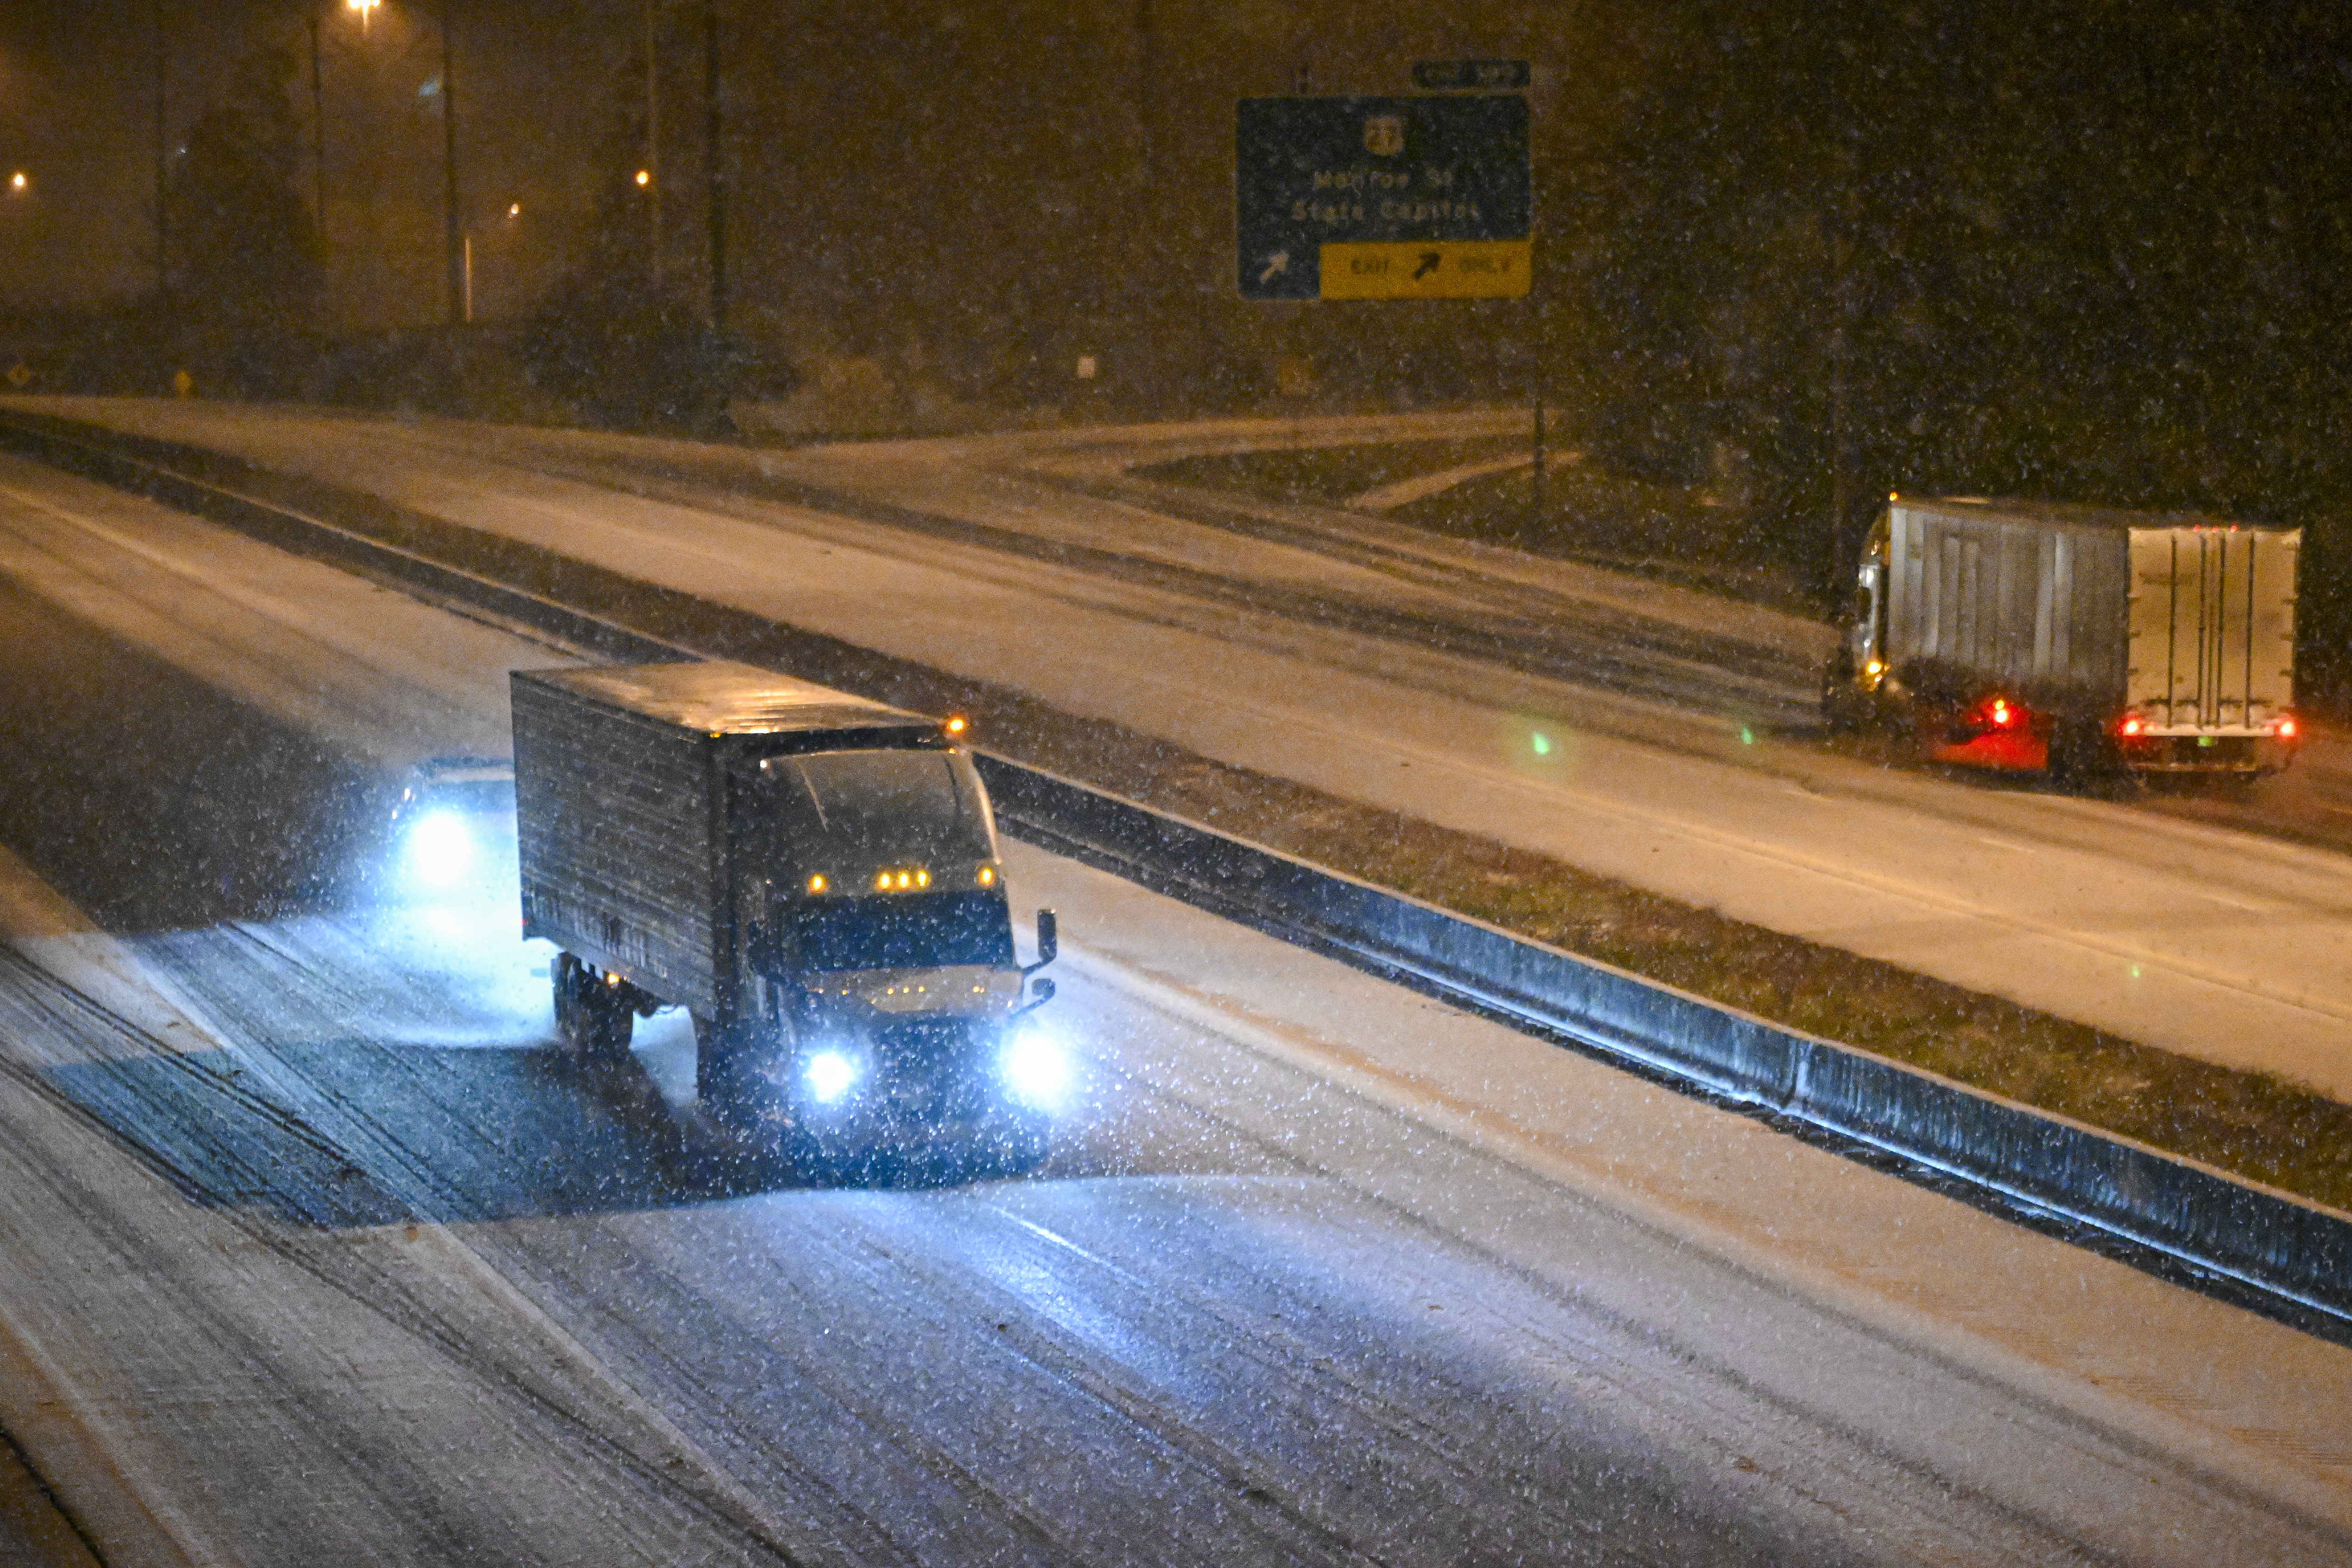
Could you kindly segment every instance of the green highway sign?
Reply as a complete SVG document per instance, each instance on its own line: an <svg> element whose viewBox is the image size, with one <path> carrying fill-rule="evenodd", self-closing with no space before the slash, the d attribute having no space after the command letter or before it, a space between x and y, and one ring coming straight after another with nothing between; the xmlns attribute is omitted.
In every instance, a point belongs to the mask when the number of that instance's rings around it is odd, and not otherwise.
<svg viewBox="0 0 2352 1568"><path fill-rule="evenodd" d="M1518 297L1528 292L1531 206L1528 109L1517 94L1456 97L1289 97L1241 100L1237 107L1235 153L1237 283L1243 298L1262 300L1332 299Z"/></svg>

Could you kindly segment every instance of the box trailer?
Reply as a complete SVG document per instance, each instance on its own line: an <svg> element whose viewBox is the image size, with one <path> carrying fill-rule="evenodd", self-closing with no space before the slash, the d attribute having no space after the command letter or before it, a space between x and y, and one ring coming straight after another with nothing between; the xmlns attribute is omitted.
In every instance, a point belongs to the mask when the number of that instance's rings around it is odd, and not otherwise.
<svg viewBox="0 0 2352 1568"><path fill-rule="evenodd" d="M954 721L943 722L741 664L709 662L516 672L511 679L517 841L524 933L559 949L551 969L559 1035L576 1056L611 1060L626 1052L632 1018L667 1005L690 1009L697 1035L698 1092L715 1113L740 1128L796 1133L835 1146L988 1125L1038 1136L1062 1075L1057 1050L1024 1019L1052 984L1027 977L1055 954L1053 915L1040 915L1036 963L1016 962L1002 857L986 794Z"/></svg>
<svg viewBox="0 0 2352 1568"><path fill-rule="evenodd" d="M1864 552L1842 642L1824 681L1823 711L1833 725L1878 722L1906 730L1930 760L2075 775L2119 766L2139 773L2257 775L2286 767L2299 739L2294 706L2294 618L2299 530L2076 506L1896 495L1879 516Z"/></svg>

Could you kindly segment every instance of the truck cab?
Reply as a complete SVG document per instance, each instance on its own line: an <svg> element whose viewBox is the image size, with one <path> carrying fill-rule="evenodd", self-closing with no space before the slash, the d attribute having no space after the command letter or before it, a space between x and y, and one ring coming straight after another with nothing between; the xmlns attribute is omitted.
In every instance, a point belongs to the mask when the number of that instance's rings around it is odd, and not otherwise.
<svg viewBox="0 0 2352 1568"><path fill-rule="evenodd" d="M745 800L759 846L744 881L752 999L712 1058L713 1101L730 1114L777 1121L822 1140L849 1141L988 1119L992 1110L1048 1110L1063 1073L1044 1037L1018 1028L1030 984L1016 956L1003 863L984 787L962 750L839 749L761 758L747 773ZM1055 943L1050 915L1041 928L1039 963L1050 962Z"/></svg>

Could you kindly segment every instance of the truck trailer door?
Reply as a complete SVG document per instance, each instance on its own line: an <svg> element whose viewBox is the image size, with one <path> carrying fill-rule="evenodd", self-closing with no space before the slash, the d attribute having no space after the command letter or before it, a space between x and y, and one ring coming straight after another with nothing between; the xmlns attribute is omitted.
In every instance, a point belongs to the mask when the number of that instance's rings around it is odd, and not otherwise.
<svg viewBox="0 0 2352 1568"><path fill-rule="evenodd" d="M2129 706L2167 730L2252 731L2292 705L2293 616L2298 531L2179 526L2130 531L2131 563Z"/></svg>

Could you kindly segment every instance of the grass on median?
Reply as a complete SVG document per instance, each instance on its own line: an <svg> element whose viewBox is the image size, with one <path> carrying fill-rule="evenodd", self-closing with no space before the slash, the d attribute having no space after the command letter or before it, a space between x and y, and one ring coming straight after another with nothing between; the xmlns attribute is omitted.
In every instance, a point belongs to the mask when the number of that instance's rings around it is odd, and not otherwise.
<svg viewBox="0 0 2352 1568"><path fill-rule="evenodd" d="M2343 1208L2352 1209L2352 1108L2270 1075L2233 1069L2175 1054L1824 945L1782 935L1488 840L1199 758L1166 756L1150 764L1127 746L1105 747L1067 731L1024 759L1329 868L1809 1033L1880 1055Z"/></svg>

